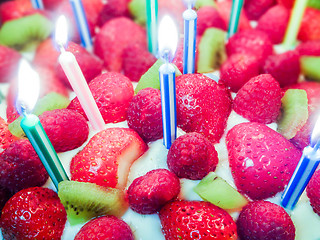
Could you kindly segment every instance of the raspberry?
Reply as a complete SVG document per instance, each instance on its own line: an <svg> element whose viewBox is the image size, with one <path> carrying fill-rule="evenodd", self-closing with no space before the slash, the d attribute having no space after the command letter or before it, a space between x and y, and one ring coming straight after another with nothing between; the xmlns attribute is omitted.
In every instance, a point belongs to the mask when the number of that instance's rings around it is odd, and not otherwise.
<svg viewBox="0 0 320 240"><path fill-rule="evenodd" d="M320 56L320 40L316 40L318 41L311 41L303 42L295 49L299 52L300 56L306 55L309 56Z"/></svg>
<svg viewBox="0 0 320 240"><path fill-rule="evenodd" d="M204 6L199 9L197 13L198 17L197 22L197 35L203 35L203 34L207 28L211 28L212 27L221 29L226 31L227 29L226 25L224 21L217 10L214 7L210 6Z"/></svg>
<svg viewBox="0 0 320 240"><path fill-rule="evenodd" d="M252 20L258 20L269 8L273 6L276 2L275 0L246 0L244 4L244 8L249 19Z"/></svg>
<svg viewBox="0 0 320 240"><path fill-rule="evenodd" d="M311 206L313 207L314 212L318 214L320 217L320 170L319 170L315 172L310 181L308 185L306 190L307 192L307 196L309 197Z"/></svg>

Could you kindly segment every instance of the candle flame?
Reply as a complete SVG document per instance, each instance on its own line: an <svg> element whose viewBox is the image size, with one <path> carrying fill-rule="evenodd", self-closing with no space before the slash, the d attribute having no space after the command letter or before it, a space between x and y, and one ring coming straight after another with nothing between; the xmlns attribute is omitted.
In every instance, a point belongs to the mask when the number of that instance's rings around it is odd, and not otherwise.
<svg viewBox="0 0 320 240"><path fill-rule="evenodd" d="M23 114L24 112L31 113L36 103L39 96L40 88L40 79L38 74L31 67L29 63L25 60L21 60L19 65L18 78L18 90L17 109L20 114Z"/></svg>
<svg viewBox="0 0 320 240"><path fill-rule="evenodd" d="M173 59L177 48L178 38L178 30L174 21L167 15L165 16L164 16L159 25L158 35L159 37L159 55L166 60L171 62Z"/></svg>
<svg viewBox="0 0 320 240"><path fill-rule="evenodd" d="M55 32L55 39L56 43L60 46L64 46L67 43L68 39L68 26L66 17L63 15L62 15L57 19L56 23Z"/></svg>
<svg viewBox="0 0 320 240"><path fill-rule="evenodd" d="M319 116L314 127L313 132L312 130L311 141L311 146L314 147L320 139L320 116Z"/></svg>

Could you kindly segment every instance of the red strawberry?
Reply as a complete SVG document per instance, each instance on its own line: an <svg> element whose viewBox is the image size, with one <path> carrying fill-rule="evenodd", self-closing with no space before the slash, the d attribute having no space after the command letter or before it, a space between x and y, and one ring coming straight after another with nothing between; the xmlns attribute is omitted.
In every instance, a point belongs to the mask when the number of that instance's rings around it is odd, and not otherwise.
<svg viewBox="0 0 320 240"><path fill-rule="evenodd" d="M285 186L289 181L301 156L301 152L291 143L280 134L263 124L252 122L238 124L227 133L226 140L229 158L229 162L234 180L237 187L241 192L246 194L252 199L264 199L270 197L283 190Z"/></svg>
<svg viewBox="0 0 320 240"><path fill-rule="evenodd" d="M104 5L100 13L99 12L98 23L99 26L103 26L106 22L114 18L118 17L122 17L122 16L126 17L130 17L130 15L128 7L130 0L108 0Z"/></svg>
<svg viewBox="0 0 320 240"><path fill-rule="evenodd" d="M236 92L247 82L253 77L258 76L260 68L260 63L257 58L251 55L243 54L232 54L228 59L228 60L223 63L220 69L220 82L225 84L231 91Z"/></svg>
<svg viewBox="0 0 320 240"><path fill-rule="evenodd" d="M18 67L21 56L19 53L12 49L8 47L0 45L0 83L6 82L10 81L12 77L14 77L17 72Z"/></svg>
<svg viewBox="0 0 320 240"><path fill-rule="evenodd" d="M77 234L73 240L100 240L104 239L123 240L134 240L134 236L131 229L127 223L113 216L103 216L91 220L84 225Z"/></svg>
<svg viewBox="0 0 320 240"><path fill-rule="evenodd" d="M293 7L295 0L277 0L279 4L280 4L286 7L286 8L290 8L289 9Z"/></svg>
<svg viewBox="0 0 320 240"><path fill-rule="evenodd" d="M231 110L231 97L229 91L222 85L217 84L215 81L201 74L186 74L176 77L176 84L177 108L177 116L178 126L187 132L197 132L202 134L214 143L219 142L226 126L226 122Z"/></svg>
<svg viewBox="0 0 320 240"><path fill-rule="evenodd" d="M232 2L229 0L225 1L220 1L216 2L218 12L219 12L221 17L224 19L226 27L228 28L231 11ZM245 11L242 10L239 21L239 25L238 27L239 31L252 28L245 12Z"/></svg>
<svg viewBox="0 0 320 240"><path fill-rule="evenodd" d="M0 19L2 24L8 21L12 20L17 19L23 16L25 12L31 10L32 8L31 2L28 0L16 0L14 1L10 1L2 2L0 6Z"/></svg>
<svg viewBox="0 0 320 240"><path fill-rule="evenodd" d="M1 216L1 211L6 203L11 197L12 195L9 190L1 186L0 187L0 218Z"/></svg>
<svg viewBox="0 0 320 240"><path fill-rule="evenodd" d="M252 20L257 20L271 7L276 4L276 0L246 0L244 4L244 8L246 12L249 19Z"/></svg>
<svg viewBox="0 0 320 240"><path fill-rule="evenodd" d="M101 74L101 73L103 66L103 61L94 55L90 53L84 48L77 44L72 42L70 42L66 50L72 53L73 53L78 63L87 82L89 82L96 77ZM57 76L64 84L70 88L71 88L71 86L60 64L56 64L56 72Z"/></svg>
<svg viewBox="0 0 320 240"><path fill-rule="evenodd" d="M257 30L260 30L266 33L270 39L274 44L278 44L282 42L286 31L290 15L290 11L288 9L281 5L275 5L274 7L270 8L267 12L262 15L258 21Z"/></svg>
<svg viewBox="0 0 320 240"><path fill-rule="evenodd" d="M233 108L238 114L251 121L267 124L271 123L276 121L280 113L281 105L282 92L278 82L269 74L263 74L250 79L238 92L234 100L233 104Z"/></svg>
<svg viewBox="0 0 320 240"><path fill-rule="evenodd" d="M238 233L239 237L244 240L295 240L295 227L290 217L286 211L282 207L270 202L264 201L258 201L250 203L243 208L237 221Z"/></svg>
<svg viewBox="0 0 320 240"><path fill-rule="evenodd" d="M30 187L41 186L46 182L48 178L48 174L45 169L38 156L34 150L30 142L26 139L22 139L14 142L1 154L0 159L0 185L7 188L14 193L26 188Z"/></svg>
<svg viewBox="0 0 320 240"><path fill-rule="evenodd" d="M300 29L298 35L298 39L302 41L316 40L320 40L320 24L319 26L320 18L320 10L319 10L312 8L306 8L301 24Z"/></svg>
<svg viewBox="0 0 320 240"><path fill-rule="evenodd" d="M247 31L242 31L235 34L231 37L226 45L227 54L230 56L236 53L249 54L255 56L262 64L266 58L273 53L273 47L272 43L266 33L258 30L245 30Z"/></svg>
<svg viewBox="0 0 320 240"><path fill-rule="evenodd" d="M270 74L279 82L281 88L292 84L297 83L299 77L300 71L301 73L300 66L299 55L297 51L287 51L287 52L280 54L276 55L272 55L267 58L264 64L262 72Z"/></svg>
<svg viewBox="0 0 320 240"><path fill-rule="evenodd" d="M147 150L147 146L135 131L127 128L111 128L100 132L92 137L88 144L72 159L70 169L72 180L84 182L92 182L102 186L124 188L126 184L128 174L131 164L143 154Z"/></svg>
<svg viewBox="0 0 320 240"><path fill-rule="evenodd" d="M42 0L43 4L45 9L54 10L65 0Z"/></svg>
<svg viewBox="0 0 320 240"><path fill-rule="evenodd" d="M138 44L132 44L127 47L126 47L123 52L123 69L124 75L128 77L131 81L138 82L143 74L155 63L157 59L145 48Z"/></svg>
<svg viewBox="0 0 320 240"><path fill-rule="evenodd" d="M318 41L311 41L303 42L295 49L299 52L300 56L306 55L309 56L320 56L320 40L316 40Z"/></svg>
<svg viewBox="0 0 320 240"><path fill-rule="evenodd" d="M133 87L130 80L126 77L119 73L109 72L101 75L92 80L89 84L89 87L94 98L105 122L107 123L124 121L126 119L126 115L127 109L134 94ZM87 119L86 115L79 102L78 98L74 98L69 105L68 108L77 111L83 115Z"/></svg>
<svg viewBox="0 0 320 240"><path fill-rule="evenodd" d="M79 147L87 140L89 132L89 128L85 118L79 113L75 111L67 109L55 109L57 110L47 111L40 115L39 118L43 127L49 138L54 148L58 152L63 152L75 149L75 148Z"/></svg>
<svg viewBox="0 0 320 240"><path fill-rule="evenodd" d="M147 174L137 178L134 180L128 189L128 199L130 208L137 212L141 214L151 214L155 213L160 210L163 205L177 197L180 191L180 182L177 176L173 173L165 169L157 169L149 172Z"/></svg>
<svg viewBox="0 0 320 240"><path fill-rule="evenodd" d="M161 101L160 90L151 88L146 88L139 91L138 94L134 96L128 108L127 114L128 122L128 126L134 130L140 135L143 140L147 142L154 141L158 139L162 138L163 134L162 123L162 118Z"/></svg>
<svg viewBox="0 0 320 240"><path fill-rule="evenodd" d="M231 216L224 210L208 202L194 201L175 201L165 205L159 213L163 233L164 233L166 240L180 239L187 240L201 239L204 240L236 240L237 238L236 225Z"/></svg>
<svg viewBox="0 0 320 240"><path fill-rule="evenodd" d="M103 59L106 68L109 71L121 72L123 61L122 57L125 49L129 44L138 44L145 48L146 48L146 37L145 30L140 26L135 23L131 20L127 18L123 17L119 17L111 20L104 24L97 35L94 46L94 51L96 55Z"/></svg>
<svg viewBox="0 0 320 240"><path fill-rule="evenodd" d="M228 30L224 21L217 10L214 7L210 6L203 6L205 7L201 7L197 12L198 17L197 22L197 35L203 35L203 34L207 28L213 27L221 29L225 31Z"/></svg>
<svg viewBox="0 0 320 240"><path fill-rule="evenodd" d="M317 170L312 177L310 181L307 186L306 190L308 198L310 199L310 203L313 208L314 212L318 214L320 217L320 170Z"/></svg>
<svg viewBox="0 0 320 240"><path fill-rule="evenodd" d="M48 39L40 43L37 48L35 54L33 61L33 64L38 67L43 67L52 69L56 69L55 68L58 62L58 58L60 54L56 49L55 50L54 44L51 38L48 38Z"/></svg>
<svg viewBox="0 0 320 240"><path fill-rule="evenodd" d="M39 187L36 187L25 189L17 193L8 201L3 209L0 224L3 235L5 239L52 239L56 240L61 239L67 218L66 212L57 194L53 190Z"/></svg>
<svg viewBox="0 0 320 240"><path fill-rule="evenodd" d="M173 172L180 178L185 178L195 180L200 180L206 176L210 172L215 170L218 163L218 155L213 144L202 135L198 133L188 133L176 139L169 150L167 158L167 162L169 169Z"/></svg>
<svg viewBox="0 0 320 240"><path fill-rule="evenodd" d="M5 120L0 117L0 156L5 149L9 147L10 144L17 140L18 140L18 138L11 134L11 133L8 129L8 125L5 121Z"/></svg>

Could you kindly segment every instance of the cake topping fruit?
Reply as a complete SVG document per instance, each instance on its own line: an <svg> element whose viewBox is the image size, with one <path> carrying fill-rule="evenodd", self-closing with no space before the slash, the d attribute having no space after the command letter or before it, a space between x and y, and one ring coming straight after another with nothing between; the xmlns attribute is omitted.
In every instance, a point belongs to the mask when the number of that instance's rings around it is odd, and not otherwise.
<svg viewBox="0 0 320 240"><path fill-rule="evenodd" d="M173 202L166 204L159 213L163 232L166 240L180 239L187 240L193 240L197 239L208 240L237 240L236 224L228 213L224 210L208 202L190 201L173 201Z"/></svg>
<svg viewBox="0 0 320 240"><path fill-rule="evenodd" d="M317 170L312 177L306 189L308 198L310 199L310 203L315 213L317 213L320 217L320 170Z"/></svg>
<svg viewBox="0 0 320 240"><path fill-rule="evenodd" d="M102 186L111 187L116 187L121 189L125 187L130 166L136 160L146 151L148 147L134 130L126 128L111 128L100 132L93 136L86 146L71 160L70 172L72 180L84 182L91 182Z"/></svg>
<svg viewBox="0 0 320 240"><path fill-rule="evenodd" d="M18 140L18 138L11 134L11 133L8 128L8 124L5 121L5 120L0 117L0 154L12 143L17 140Z"/></svg>
<svg viewBox="0 0 320 240"><path fill-rule="evenodd" d="M304 56L303 55L300 59L301 69L302 72L306 78L318 81L320 81L320 71L318 67L320 63L320 57Z"/></svg>
<svg viewBox="0 0 320 240"><path fill-rule="evenodd" d="M8 47L0 45L0 82L8 82L10 81L12 77L14 77L17 70L18 63L21 57L21 55L16 51Z"/></svg>
<svg viewBox="0 0 320 240"><path fill-rule="evenodd" d="M57 195L53 190L47 188L36 187L25 189L15 194L6 204L2 211L0 222L0 224L4 239L54 239L56 240L61 239L67 218L66 212Z"/></svg>
<svg viewBox="0 0 320 240"><path fill-rule="evenodd" d="M118 189L100 186L93 183L82 182L72 181L61 181L59 185L58 195L67 213L68 219L71 224L84 223L92 218L104 215L113 215L119 217L121 217L128 208L128 204L125 199L124 193Z"/></svg>
<svg viewBox="0 0 320 240"><path fill-rule="evenodd" d="M256 20L260 18L267 10L275 4L275 0L246 0L244 4L244 9L247 15L250 20Z"/></svg>
<svg viewBox="0 0 320 240"><path fill-rule="evenodd" d="M201 7L197 12L198 17L197 22L197 34L201 36L205 31L208 28L217 28L226 31L227 29L226 25L224 21L221 17L218 11L214 7L210 6L203 6L205 7Z"/></svg>
<svg viewBox="0 0 320 240"><path fill-rule="evenodd" d="M119 17L130 17L129 9L128 8L128 4L132 1L128 0L110 0L106 2L100 12L99 15L97 22L98 26L102 26L108 21L114 18Z"/></svg>
<svg viewBox="0 0 320 240"><path fill-rule="evenodd" d="M177 197L180 191L180 182L177 176L173 173L165 169L157 169L151 171L144 175L135 179L130 186L127 191L129 204L130 208L137 212L141 214L151 214L155 213L160 210L163 205Z"/></svg>
<svg viewBox="0 0 320 240"><path fill-rule="evenodd" d="M289 181L301 156L301 152L291 143L281 135L264 124L251 122L238 124L227 133L226 141L229 158L229 163L234 180L238 190L255 200L259 199L263 199L274 196L276 193L281 192Z"/></svg>
<svg viewBox="0 0 320 240"><path fill-rule="evenodd" d="M177 138L173 143L169 150L167 158L167 162L169 169L173 172L180 178L185 178L195 180L200 180L206 176L210 171L214 171L218 163L218 155L213 144L205 137L202 134L193 132L195 133L188 133Z"/></svg>
<svg viewBox="0 0 320 240"><path fill-rule="evenodd" d="M298 35L298 39L302 41L315 40L320 40L320 25L318 24L320 20L320 10L308 7L307 7L304 13L301 23L300 29Z"/></svg>
<svg viewBox="0 0 320 240"><path fill-rule="evenodd" d="M295 240L295 227L290 217L282 207L270 202L264 201L255 201L257 202L252 202L243 208L237 221L238 233L239 237L244 240Z"/></svg>

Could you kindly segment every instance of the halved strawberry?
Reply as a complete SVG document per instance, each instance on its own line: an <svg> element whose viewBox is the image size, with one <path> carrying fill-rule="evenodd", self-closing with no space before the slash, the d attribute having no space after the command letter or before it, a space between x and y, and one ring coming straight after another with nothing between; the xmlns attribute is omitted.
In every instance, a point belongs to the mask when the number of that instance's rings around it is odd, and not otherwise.
<svg viewBox="0 0 320 240"><path fill-rule="evenodd" d="M8 125L5 121L5 120L0 117L0 154L13 142L19 139L13 135L12 135L8 129Z"/></svg>

